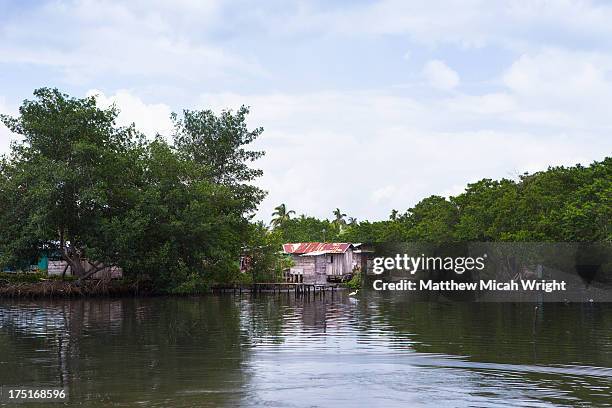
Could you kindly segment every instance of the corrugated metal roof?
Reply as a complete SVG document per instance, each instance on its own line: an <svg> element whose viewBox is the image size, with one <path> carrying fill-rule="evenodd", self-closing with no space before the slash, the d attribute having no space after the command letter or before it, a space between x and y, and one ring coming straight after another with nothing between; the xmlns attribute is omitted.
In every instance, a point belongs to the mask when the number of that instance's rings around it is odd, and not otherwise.
<svg viewBox="0 0 612 408"><path fill-rule="evenodd" d="M335 252L321 251L315 251L307 253L300 255L301 256L317 256L329 254Z"/></svg>
<svg viewBox="0 0 612 408"><path fill-rule="evenodd" d="M283 249L285 253L292 254L304 254L313 252L332 253L344 253L353 244L347 243L331 243L309 242L304 243L291 243L283 244Z"/></svg>

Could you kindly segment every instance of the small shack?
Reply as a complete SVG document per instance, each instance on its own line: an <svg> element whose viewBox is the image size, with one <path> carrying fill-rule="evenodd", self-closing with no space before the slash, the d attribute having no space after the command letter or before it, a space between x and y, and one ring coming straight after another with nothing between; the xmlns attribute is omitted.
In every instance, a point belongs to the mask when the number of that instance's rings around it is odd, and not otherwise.
<svg viewBox="0 0 612 408"><path fill-rule="evenodd" d="M50 276L61 276L66 269L66 276L72 276L72 270L65 260L53 260L49 259L47 273ZM105 266L91 276L94 279L117 279L123 277L123 271L121 267L117 266ZM93 267L88 261L82 261L85 273L89 272Z"/></svg>
<svg viewBox="0 0 612 408"><path fill-rule="evenodd" d="M16 272L43 273L49 276L59 276L65 273L66 276L72 276L72 271L65 260L62 260L59 250L44 249L39 251L37 255L31 259L25 259L20 261L15 265L9 265L0 268L1 272ZM123 277L123 271L121 267L117 266L105 266L91 276L94 279L114 279ZM93 266L84 259L82 263L85 272L90 271Z"/></svg>
<svg viewBox="0 0 612 408"><path fill-rule="evenodd" d="M283 252L290 255L294 264L285 274L285 281L290 282L296 282L322 284L329 282L339 282L349 280L355 271L365 268L367 261L364 252L360 250L361 244L345 243L334 243L307 242L303 243L289 243L283 244Z"/></svg>

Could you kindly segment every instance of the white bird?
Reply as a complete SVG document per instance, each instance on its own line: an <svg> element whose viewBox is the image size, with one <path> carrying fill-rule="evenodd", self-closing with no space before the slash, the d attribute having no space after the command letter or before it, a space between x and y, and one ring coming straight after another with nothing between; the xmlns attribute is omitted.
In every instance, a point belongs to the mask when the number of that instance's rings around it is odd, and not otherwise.
<svg viewBox="0 0 612 408"><path fill-rule="evenodd" d="M359 291L359 289L357 289L353 292L349 293L349 296L353 296L357 295L357 294Z"/></svg>

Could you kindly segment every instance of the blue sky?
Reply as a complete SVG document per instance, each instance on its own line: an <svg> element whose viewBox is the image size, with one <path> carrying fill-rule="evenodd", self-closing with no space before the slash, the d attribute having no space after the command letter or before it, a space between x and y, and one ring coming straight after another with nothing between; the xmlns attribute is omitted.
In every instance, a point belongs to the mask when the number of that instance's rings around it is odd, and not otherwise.
<svg viewBox="0 0 612 408"><path fill-rule="evenodd" d="M269 192L258 217L267 220L274 206L283 202L300 213L329 217L336 206L357 219L385 219L393 207L403 211L430 194L458 194L466 183L483 178L511 177L557 165L587 164L612 153L612 4L571 0L497 2L472 0L415 2L397 1L190 1L0 1L0 112L15 113L20 103L38 86L53 86L78 97L97 93L101 106L115 102L122 110L121 123L133 122L149 135L170 133L169 113L184 108L233 109L244 103L251 106L250 124L266 128L257 145L268 153L258 164L266 174L258 183ZM7 152L12 135L0 127L0 151Z"/></svg>

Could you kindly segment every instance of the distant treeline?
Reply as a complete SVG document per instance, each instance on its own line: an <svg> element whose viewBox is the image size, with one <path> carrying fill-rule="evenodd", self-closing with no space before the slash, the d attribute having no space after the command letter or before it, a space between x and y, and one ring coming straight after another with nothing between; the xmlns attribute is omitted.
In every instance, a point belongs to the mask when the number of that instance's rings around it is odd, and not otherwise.
<svg viewBox="0 0 612 408"><path fill-rule="evenodd" d="M537 242L612 242L612 158L608 157L587 167L579 165L572 167L552 167L545 171L520 176L518 180L504 179L500 180L484 179L468 185L463 193L449 198L434 195L426 198L404 212L393 210L386 221L357 221L336 209L331 220L309 217L304 215L292 218L285 205L277 206L272 223L283 241L289 242L318 241L322 240L356 242L422 241L435 243L472 241Z"/></svg>
<svg viewBox="0 0 612 408"><path fill-rule="evenodd" d="M172 133L149 140L133 126L118 126L116 107L101 109L94 98L73 98L53 88L36 89L33 99L24 101L17 117L0 114L0 121L21 138L0 161L0 268L32 264L42 255L63 259L80 282L105 266L120 265L127 279L148 280L158 292L189 293L203 291L209 283L246 282L261 279L277 279L288 264L278 251L282 242L319 241L379 242L384 241L612 241L612 158L584 167L558 167L522 177L517 181L484 179L467 187L465 192L449 199L431 195L403 213L394 210L386 221L360 221L335 209L332 221L298 216L284 205L277 206L271 226L251 220L266 193L252 184L263 173L250 165L265 153L246 148L264 131L260 128L250 129L246 126L247 107L216 114L209 110L186 110L172 116ZM249 274L240 273L240 257L245 261Z"/></svg>

